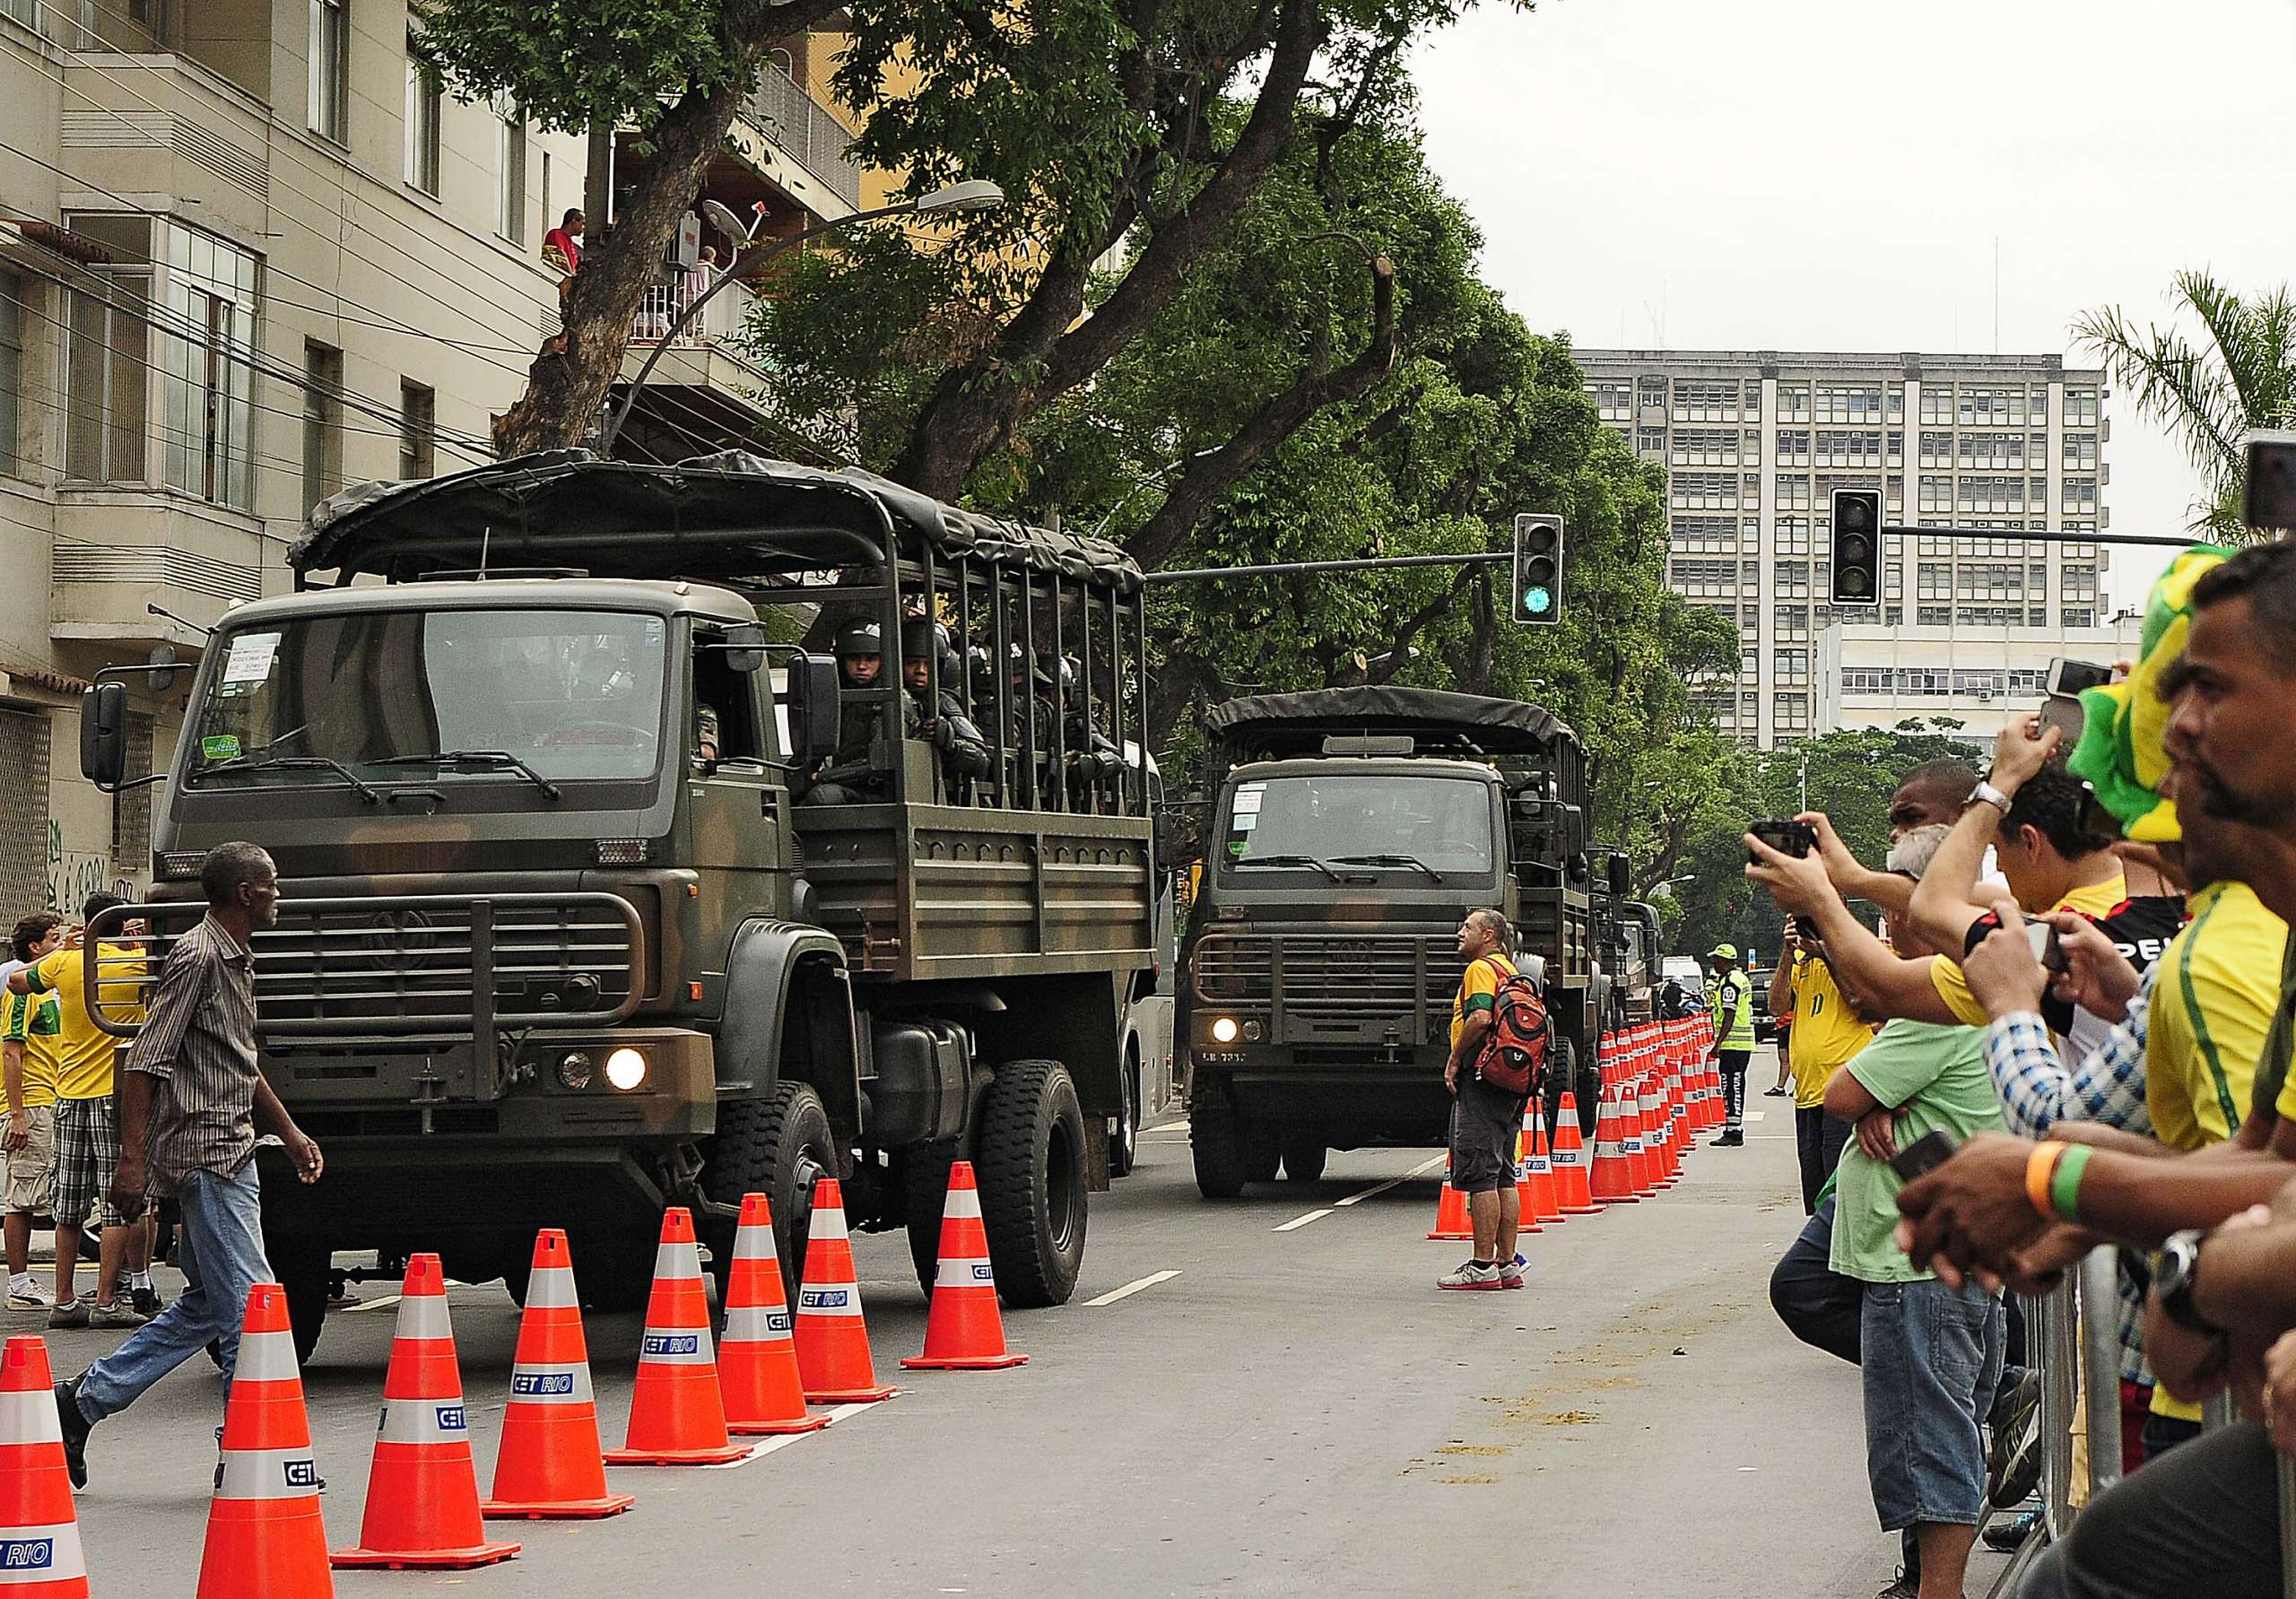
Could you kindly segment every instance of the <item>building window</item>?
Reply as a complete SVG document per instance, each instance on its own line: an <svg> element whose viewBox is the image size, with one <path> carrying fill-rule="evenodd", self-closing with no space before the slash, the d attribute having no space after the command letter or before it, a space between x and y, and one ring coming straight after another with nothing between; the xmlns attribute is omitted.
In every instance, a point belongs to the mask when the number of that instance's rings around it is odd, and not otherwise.
<svg viewBox="0 0 2296 1599"><path fill-rule="evenodd" d="M1636 430L1636 448L1641 452L1664 454L1666 442L1666 434L1665 428L1640 428Z"/></svg>
<svg viewBox="0 0 2296 1599"><path fill-rule="evenodd" d="M149 271L105 272L103 291L74 291L71 296L66 366L66 476L95 482L139 483L147 481L145 448L148 427ZM148 236L144 218L128 220Z"/></svg>
<svg viewBox="0 0 2296 1599"><path fill-rule="evenodd" d="M1758 378L1745 381L1743 413L1744 419L1749 421L1758 421L1761 415L1761 382Z"/></svg>
<svg viewBox="0 0 2296 1599"><path fill-rule="evenodd" d="M1907 694L1944 696L1950 692L1950 673L1947 670L1935 668L1901 668L1899 673L1900 691Z"/></svg>
<svg viewBox="0 0 2296 1599"><path fill-rule="evenodd" d="M2097 480L2095 476L2068 476L2063 479L2062 504L2064 511L2093 514L2096 510Z"/></svg>
<svg viewBox="0 0 2296 1599"><path fill-rule="evenodd" d="M2067 428L2094 428L2100 423L2100 394L2098 388L2067 387L2064 392L2064 405L2063 424Z"/></svg>
<svg viewBox="0 0 2296 1599"><path fill-rule="evenodd" d="M1671 503L1674 509L1736 509L1739 498L1739 478L1733 474L1685 472L1671 474Z"/></svg>
<svg viewBox="0 0 2296 1599"><path fill-rule="evenodd" d="M1805 647L1775 650L1773 656L1773 671L1775 682L1782 686L1796 687L1805 686L1809 681L1810 652Z"/></svg>
<svg viewBox="0 0 2296 1599"><path fill-rule="evenodd" d="M1952 673L1954 695L1988 697L1999 694L2003 689L2002 673L1991 670L1962 670Z"/></svg>
<svg viewBox="0 0 2296 1599"><path fill-rule="evenodd" d="M1890 423L1902 423L1904 417L1904 391L1902 384L1893 382L1887 386L1886 419Z"/></svg>
<svg viewBox="0 0 2296 1599"><path fill-rule="evenodd" d="M22 476L23 461L19 453L20 392L22 378L23 355L20 313L23 293L23 281L14 273L0 271L0 473Z"/></svg>
<svg viewBox="0 0 2296 1599"><path fill-rule="evenodd" d="M403 379L401 385L399 477L402 481L426 479L435 474L436 397L433 388Z"/></svg>
<svg viewBox="0 0 2296 1599"><path fill-rule="evenodd" d="M2062 613L2063 626L2085 628L2096 625L2094 608L2066 606Z"/></svg>
<svg viewBox="0 0 2296 1599"><path fill-rule="evenodd" d="M1892 691L1893 669L1886 667L1856 667L1845 666L1841 672L1842 689L1845 693L1867 694L1886 694Z"/></svg>
<svg viewBox="0 0 2296 1599"><path fill-rule="evenodd" d="M2041 670L2012 668L2007 671L2007 693L2013 697L2039 696L2043 691L2046 673Z"/></svg>
<svg viewBox="0 0 2296 1599"><path fill-rule="evenodd" d="M1805 428L1796 430L1780 430L1776 436L1776 465L1784 468L1806 470L1811 464L1812 446L1812 431Z"/></svg>
<svg viewBox="0 0 2296 1599"><path fill-rule="evenodd" d="M1822 422L1842 422L1878 423L1882 419L1882 392L1877 387L1830 384L1820 384L1816 389L1816 421Z"/></svg>
<svg viewBox="0 0 2296 1599"><path fill-rule="evenodd" d="M1740 386L1735 382L1710 382L1679 380L1675 383L1673 417L1675 421L1717 421L1737 422L1740 419Z"/></svg>
<svg viewBox="0 0 2296 1599"><path fill-rule="evenodd" d="M411 187L435 198L439 194L442 91L439 82L417 55L410 38L405 62L404 111L404 181Z"/></svg>
<svg viewBox="0 0 2296 1599"><path fill-rule="evenodd" d="M252 508L252 387L257 304L258 258L213 235L173 223L163 223L168 272L163 290L170 327L197 331L162 334L163 481L169 485L212 502Z"/></svg>
<svg viewBox="0 0 2296 1599"><path fill-rule="evenodd" d="M1585 390L1595 402L1600 419L1606 421L1631 420L1632 415L1632 386L1622 380L1595 380L1585 383Z"/></svg>
<svg viewBox="0 0 2296 1599"><path fill-rule="evenodd" d="M2022 385L2008 387L1964 386L1959 389L1956 419L1962 428L2023 427L2027 421L2027 389Z"/></svg>
<svg viewBox="0 0 2296 1599"><path fill-rule="evenodd" d="M1670 460L1675 465L1738 465L1740 459L1740 433L1738 430L1683 427L1674 430Z"/></svg>
<svg viewBox="0 0 2296 1599"><path fill-rule="evenodd" d="M498 99L493 107L497 126L496 151L497 185L495 232L514 245L523 245L528 154L524 120L515 107Z"/></svg>
<svg viewBox="0 0 2296 1599"><path fill-rule="evenodd" d="M349 37L345 0L308 0L308 68L307 125L311 131L338 143L345 143L345 88Z"/></svg>
<svg viewBox="0 0 2296 1599"><path fill-rule="evenodd" d="M307 509L333 493L341 483L343 436L341 422L341 396L343 393L344 361L342 350L306 340L305 353L302 476L304 502Z"/></svg>
<svg viewBox="0 0 2296 1599"><path fill-rule="evenodd" d="M2098 439L2095 433L2067 433L2063 436L2061 463L2066 471L2080 470L2093 471L2098 464Z"/></svg>
<svg viewBox="0 0 2296 1599"><path fill-rule="evenodd" d="M1812 504L1811 481L1805 476L1793 475L1779 475L1775 479L1776 508L1788 509L1809 509Z"/></svg>
<svg viewBox="0 0 2296 1599"><path fill-rule="evenodd" d="M1954 419L1953 389L1950 383L1926 383L1922 385L1918 421L1925 424L1951 424Z"/></svg>

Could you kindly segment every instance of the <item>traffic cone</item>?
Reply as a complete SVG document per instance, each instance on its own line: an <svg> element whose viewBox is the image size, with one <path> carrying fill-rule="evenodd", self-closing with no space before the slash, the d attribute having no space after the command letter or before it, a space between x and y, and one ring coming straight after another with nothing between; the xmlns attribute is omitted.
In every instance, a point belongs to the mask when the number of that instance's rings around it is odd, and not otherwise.
<svg viewBox="0 0 2296 1599"><path fill-rule="evenodd" d="M605 1454L607 1464L700 1465L728 1463L747 1457L756 1447L730 1440L711 1341L710 1322L691 1212L683 1207L670 1207L664 1216L623 1448Z"/></svg>
<svg viewBox="0 0 2296 1599"><path fill-rule="evenodd" d="M1634 1191L1638 1197L1649 1197L1654 1192L1641 1102L1642 1051L1638 1044L1631 1046L1629 1062L1622 1085L1622 1147Z"/></svg>
<svg viewBox="0 0 2296 1599"><path fill-rule="evenodd" d="M1645 1127L1645 1155L1648 1176L1653 1191L1673 1186L1674 1178L1672 1169L1671 1123L1665 1099L1662 1061L1655 1030L1648 1030L1645 1046L1645 1071L1639 1086L1640 1108Z"/></svg>
<svg viewBox="0 0 2296 1599"><path fill-rule="evenodd" d="M360 1543L329 1557L336 1569L468 1569L508 1560L520 1551L519 1543L486 1540L479 1504L466 1418L439 1256L426 1253L411 1256L404 1276L368 1488Z"/></svg>
<svg viewBox="0 0 2296 1599"><path fill-rule="evenodd" d="M1573 1091L1566 1087L1562 1091L1556 1117L1552 1158L1556 1175L1558 1208L1562 1216L1598 1213L1600 1207L1593 1202L1586 1150Z"/></svg>
<svg viewBox="0 0 2296 1599"><path fill-rule="evenodd" d="M793 1320L785 1292L769 1201L761 1193L744 1195L728 1275L725 1326L720 1354L720 1378L729 1431L738 1435L802 1434L829 1426L831 1417L806 1411L792 1334Z"/></svg>
<svg viewBox="0 0 2296 1599"><path fill-rule="evenodd" d="M1438 1214L1434 1228L1425 1235L1429 1240L1472 1240L1473 1233L1467 1195L1451 1186L1449 1157L1446 1155L1446 1179L1439 1192Z"/></svg>
<svg viewBox="0 0 2296 1599"><path fill-rule="evenodd" d="M838 1179L824 1177L814 1184L813 1204L795 1325L796 1356L806 1401L815 1403L872 1403L891 1397L899 1389L876 1384Z"/></svg>
<svg viewBox="0 0 2296 1599"><path fill-rule="evenodd" d="M1540 1223L1561 1221L1552 1158L1544 1135L1538 1097L1533 1096L1526 1105L1520 1138L1524 1152L1523 1171L1520 1185L1522 1228L1527 1229Z"/></svg>
<svg viewBox="0 0 2296 1599"><path fill-rule="evenodd" d="M634 1496L608 1492L587 1349L566 1233L561 1229L544 1229L536 1237L491 1497L479 1507L483 1517L595 1519L625 1511Z"/></svg>
<svg viewBox="0 0 2296 1599"><path fill-rule="evenodd" d="M971 1163L960 1159L952 1164L923 1354L900 1362L906 1369L1004 1369L1027 1362L1029 1356L1006 1351L974 1172Z"/></svg>
<svg viewBox="0 0 2296 1599"><path fill-rule="evenodd" d="M1529 1103L1526 1099L1523 1125L1511 1142L1514 1157L1511 1165L1512 1182L1518 1197L1518 1235L1534 1234L1544 1230L1536 1215L1535 1201L1528 1191L1532 1143L1528 1134Z"/></svg>
<svg viewBox="0 0 2296 1599"><path fill-rule="evenodd" d="M317 1473L283 1287L259 1282L249 1289L221 1445L222 1466L208 1519L196 1599L330 1599L334 1592Z"/></svg>
<svg viewBox="0 0 2296 1599"><path fill-rule="evenodd" d="M43 1339L34 1335L9 1336L0 1363L0 1395L18 1396L0 1400L0 1585L9 1589L13 1599L83 1599L91 1591L65 1462L50 1366Z"/></svg>
<svg viewBox="0 0 2296 1599"><path fill-rule="evenodd" d="M1601 1086L1599 1091L1596 1142L1590 1178L1591 1199L1605 1204L1632 1203L1638 1199L1633 1172L1625 1148L1626 1131L1617 1081L1620 1065L1608 1060L1603 1064Z"/></svg>

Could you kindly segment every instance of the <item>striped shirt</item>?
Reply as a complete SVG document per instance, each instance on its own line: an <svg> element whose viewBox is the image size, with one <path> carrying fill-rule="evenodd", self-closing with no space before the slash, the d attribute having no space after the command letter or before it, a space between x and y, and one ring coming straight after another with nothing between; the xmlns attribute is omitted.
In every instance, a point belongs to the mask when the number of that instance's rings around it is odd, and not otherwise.
<svg viewBox="0 0 2296 1599"><path fill-rule="evenodd" d="M149 1178L153 1192L173 1195L187 1174L197 1169L228 1176L244 1165L255 1148L253 1103L258 1081L252 953L209 916L177 942L167 954L144 1024L125 1061L126 1069L156 1079L150 1126Z"/></svg>

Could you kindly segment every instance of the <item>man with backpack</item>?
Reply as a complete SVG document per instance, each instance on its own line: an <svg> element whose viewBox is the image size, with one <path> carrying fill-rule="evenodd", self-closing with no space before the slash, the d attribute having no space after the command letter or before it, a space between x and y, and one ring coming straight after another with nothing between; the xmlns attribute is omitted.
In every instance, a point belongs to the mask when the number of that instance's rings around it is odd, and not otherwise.
<svg viewBox="0 0 2296 1599"><path fill-rule="evenodd" d="M1457 950L1467 962L1453 1007L1445 1082L1455 1099L1449 1134L1450 1185L1467 1196L1474 1238L1474 1257L1438 1281L1444 1290L1487 1290L1523 1288L1524 1274L1516 1252L1520 1211L1512 1153L1527 1098L1537 1088L1548 1046L1545 1008L1530 979L1518 970L1508 952L1509 928L1497 909L1481 908L1469 912L1458 929Z"/></svg>

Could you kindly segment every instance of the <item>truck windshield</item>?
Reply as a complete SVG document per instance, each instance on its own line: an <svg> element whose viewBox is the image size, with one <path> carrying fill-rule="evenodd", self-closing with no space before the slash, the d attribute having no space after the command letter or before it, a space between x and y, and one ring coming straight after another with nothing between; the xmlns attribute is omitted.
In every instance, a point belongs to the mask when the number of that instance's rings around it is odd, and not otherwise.
<svg viewBox="0 0 2296 1599"><path fill-rule="evenodd" d="M647 778L657 769L666 669L665 625L660 617L617 612L445 609L435 611L365 611L260 624L222 634L211 647L221 654L195 720L186 776L194 785L272 784L343 785L336 766L366 781L443 783ZM515 759L424 761L424 758L475 749Z"/></svg>
<svg viewBox="0 0 2296 1599"><path fill-rule="evenodd" d="M1489 874L1493 868L1493 828L1490 786L1467 778L1335 774L1274 778L1236 784L1226 820L1224 859L1231 869L1282 857L1350 862L1353 869L1391 870L1400 873Z"/></svg>

